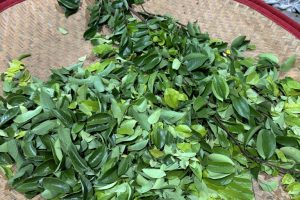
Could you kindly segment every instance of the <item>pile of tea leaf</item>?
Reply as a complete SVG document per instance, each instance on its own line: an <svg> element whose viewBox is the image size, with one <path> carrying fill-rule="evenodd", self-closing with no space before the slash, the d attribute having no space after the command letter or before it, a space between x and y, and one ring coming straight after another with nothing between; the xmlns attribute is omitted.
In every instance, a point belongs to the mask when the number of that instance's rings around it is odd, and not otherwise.
<svg viewBox="0 0 300 200"><path fill-rule="evenodd" d="M4 81L4 95L0 102L0 167L9 179L9 185L29 198L40 194L44 199L100 200L113 199L121 200L142 199L152 200L161 199L191 200L206 199L237 199L246 200L254 198L251 179L256 178L261 171L275 176L279 174L283 175L282 183L287 191L296 199L300 199L300 116L300 83L291 78L279 79L279 71L290 69L295 61L295 56L280 65L277 57L272 54L260 54L258 58L244 57L241 52L254 48L245 37L241 36L235 39L231 45L202 33L197 25L191 23L184 27L171 18L136 12L131 8L133 1L119 0L98 0L91 9L91 19L85 36L95 46L93 51L100 59L87 67L82 57L78 63L66 68L53 69L50 78L45 82L31 76L20 60L13 60L2 77ZM103 26L108 26L112 32L109 36L103 37L95 33Z"/></svg>

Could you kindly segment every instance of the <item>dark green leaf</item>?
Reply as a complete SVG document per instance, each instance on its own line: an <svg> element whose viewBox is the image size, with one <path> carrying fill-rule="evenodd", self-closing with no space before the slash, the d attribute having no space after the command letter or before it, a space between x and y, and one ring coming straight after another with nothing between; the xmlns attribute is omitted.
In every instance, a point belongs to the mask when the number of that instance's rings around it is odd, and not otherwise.
<svg viewBox="0 0 300 200"><path fill-rule="evenodd" d="M263 159L267 159L271 157L274 154L276 146L276 140L274 134L267 130L264 129L259 132L257 137L257 141L256 146L257 144L257 150L259 154Z"/></svg>
<svg viewBox="0 0 300 200"><path fill-rule="evenodd" d="M49 199L57 197L60 194L66 193L70 191L70 186L68 185L63 181L57 178L53 178L47 177L42 180L42 186L43 186L45 190L41 193L41 196L46 199Z"/></svg>
<svg viewBox="0 0 300 200"><path fill-rule="evenodd" d="M233 106L237 113L241 116L249 120L250 118L250 110L249 105L245 98L241 97L232 97L234 96L231 97Z"/></svg>
<svg viewBox="0 0 300 200"><path fill-rule="evenodd" d="M0 118L0 127L1 127L12 119L17 116L20 110L19 107L16 107L12 108L6 111Z"/></svg>
<svg viewBox="0 0 300 200"><path fill-rule="evenodd" d="M212 86L212 91L216 98L220 100L221 101L226 100L229 94L229 87L224 77L219 75L215 75L214 77L213 75Z"/></svg>
<svg viewBox="0 0 300 200"><path fill-rule="evenodd" d="M186 64L188 71L192 71L197 69L203 66L204 64L208 59L208 57L207 56L200 53L192 53L188 55L184 58L184 64Z"/></svg>

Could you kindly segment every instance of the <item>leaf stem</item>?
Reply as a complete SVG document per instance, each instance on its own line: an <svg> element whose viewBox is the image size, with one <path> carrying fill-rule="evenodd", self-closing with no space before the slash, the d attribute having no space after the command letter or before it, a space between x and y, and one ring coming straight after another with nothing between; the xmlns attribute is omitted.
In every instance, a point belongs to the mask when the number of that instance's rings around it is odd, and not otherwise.
<svg viewBox="0 0 300 200"><path fill-rule="evenodd" d="M136 11L131 7L129 7L129 11L134 15L140 19L140 20L145 21L146 21L144 17L138 12Z"/></svg>
<svg viewBox="0 0 300 200"><path fill-rule="evenodd" d="M243 155L247 157L249 159L255 162L256 163L260 164L261 163L266 165L270 167L276 168L282 174L286 174L287 172L292 173L300 173L300 171L295 169L291 170L282 168L271 163L258 157L251 155L247 150L243 148L243 146L240 141L237 140L233 135L222 123L219 117L217 116L214 117L214 119L215 123L219 126L226 132L229 137L233 142L239 149Z"/></svg>

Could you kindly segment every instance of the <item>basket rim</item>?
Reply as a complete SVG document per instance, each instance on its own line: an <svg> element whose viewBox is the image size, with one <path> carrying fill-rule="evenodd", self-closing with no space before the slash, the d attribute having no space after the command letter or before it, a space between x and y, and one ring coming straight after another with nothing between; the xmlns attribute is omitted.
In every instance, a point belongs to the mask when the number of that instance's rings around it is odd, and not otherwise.
<svg viewBox="0 0 300 200"><path fill-rule="evenodd" d="M262 0L233 0L235 1L245 5L254 10L260 13L286 30L297 38L300 39L300 24L279 11L275 8L267 4ZM26 0L0 0L0 13L9 8L15 5L24 1Z"/></svg>
<svg viewBox="0 0 300 200"><path fill-rule="evenodd" d="M299 39L300 39L300 24L281 12L277 9L266 3L262 0L234 0L245 5L260 13L274 22L295 36Z"/></svg>
<svg viewBox="0 0 300 200"><path fill-rule="evenodd" d="M0 0L0 13L9 8L15 5L24 1L26 0Z"/></svg>

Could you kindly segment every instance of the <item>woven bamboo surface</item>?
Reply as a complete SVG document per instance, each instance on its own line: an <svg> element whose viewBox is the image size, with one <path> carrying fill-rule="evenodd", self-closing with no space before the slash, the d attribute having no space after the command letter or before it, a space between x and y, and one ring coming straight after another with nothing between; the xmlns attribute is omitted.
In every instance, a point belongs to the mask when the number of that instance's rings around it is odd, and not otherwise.
<svg viewBox="0 0 300 200"><path fill-rule="evenodd" d="M0 70L2 73L5 69L9 60L16 58L21 54L25 54L29 53L33 55L25 60L25 64L28 64L29 70L35 75L42 78L46 78L49 73L49 68L65 66L76 62L77 58L81 57L92 51L89 42L84 41L83 36L86 26L86 18L87 14L86 7L86 1L83 1L82 7L78 13L67 18L64 15L58 8L56 0L27 0L8 9L1 13L0 14ZM67 35L61 34L58 30L59 27L69 30Z"/></svg>
<svg viewBox="0 0 300 200"><path fill-rule="evenodd" d="M85 29L87 12L86 8L89 1L84 1L78 13L66 19L62 13L58 12L56 0L28 0L0 13L0 72L4 71L9 60L15 58L24 53L32 53L31 57L24 60L31 72L38 77L45 79L49 74L51 68L65 66L76 62L78 58L85 55L89 56L89 62L94 58L90 56L91 48L90 43L84 41L82 35ZM220 38L226 41L231 42L237 35L247 35L257 47L256 51L249 53L255 55L261 52L271 52L277 54L281 61L293 54L296 54L298 67L300 62L300 41L285 30L260 14L232 0L150 0L144 6L148 12L172 15L183 23L190 21L197 21L204 32L209 32L212 37ZM271 193L260 191L257 183L254 183L254 189L257 199L261 200L266 199L275 199L280 200L289 199L288 195L281 188ZM8 189L6 185L6 181L0 174L0 200L20 200L26 199L21 195ZM288 74L300 80L300 73L299 68L295 68ZM56 30L60 27L67 29L69 33L65 36ZM261 175L261 179L268 179L269 177Z"/></svg>

